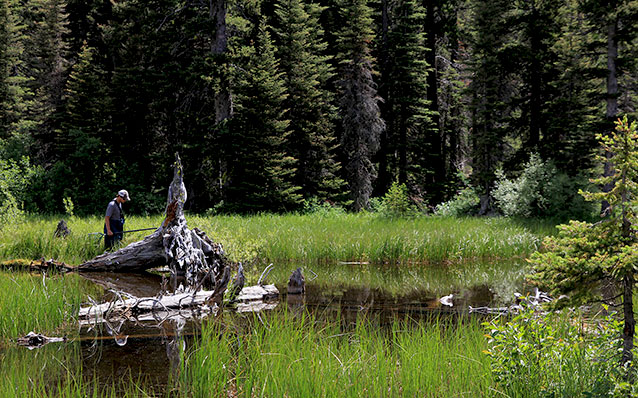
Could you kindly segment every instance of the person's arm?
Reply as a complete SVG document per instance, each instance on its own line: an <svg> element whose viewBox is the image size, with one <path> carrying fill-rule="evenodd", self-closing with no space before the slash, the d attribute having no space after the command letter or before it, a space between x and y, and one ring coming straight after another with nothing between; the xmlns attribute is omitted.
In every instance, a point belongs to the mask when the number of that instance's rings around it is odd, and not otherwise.
<svg viewBox="0 0 638 398"><path fill-rule="evenodd" d="M108 216L105 217L105 221L106 231L108 236L113 236L113 232L111 231L110 222L110 217Z"/></svg>

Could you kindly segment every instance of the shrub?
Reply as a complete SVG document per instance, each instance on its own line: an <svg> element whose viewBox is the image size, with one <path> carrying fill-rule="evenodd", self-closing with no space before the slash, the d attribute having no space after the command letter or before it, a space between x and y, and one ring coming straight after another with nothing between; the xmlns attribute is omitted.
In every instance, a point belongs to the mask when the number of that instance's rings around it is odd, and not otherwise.
<svg viewBox="0 0 638 398"><path fill-rule="evenodd" d="M436 215L447 216L465 216L474 215L478 213L480 205L480 198L474 189L470 187L466 187L460 191L449 201L438 204L435 208L434 212Z"/></svg>
<svg viewBox="0 0 638 398"><path fill-rule="evenodd" d="M489 334L489 349L486 353L490 356L492 373L499 385L507 396L576 397L605 396L612 390L618 379L620 358L619 352L621 323L611 315L602 319L589 320L585 323L576 322L565 314L536 312L532 307L524 307L520 314L509 321L503 323L500 319L484 324Z"/></svg>
<svg viewBox="0 0 638 398"><path fill-rule="evenodd" d="M552 162L542 160L538 154L532 154L529 161L525 163L524 168L520 176L514 179L508 179L502 170L498 170L496 186L492 193L498 207L504 216L533 217L555 217L560 219L575 218L581 219L591 217L594 207L576 193L587 185L585 177L571 177L557 169Z"/></svg>
<svg viewBox="0 0 638 398"><path fill-rule="evenodd" d="M32 178L37 170L31 166L28 158L24 157L19 161L0 159L0 228L12 222L15 223L16 219L23 214L22 207L22 203Z"/></svg>
<svg viewBox="0 0 638 398"><path fill-rule="evenodd" d="M321 200L317 197L313 197L303 201L303 212L304 214L331 215L340 215L345 213L344 208L338 205L326 200Z"/></svg>

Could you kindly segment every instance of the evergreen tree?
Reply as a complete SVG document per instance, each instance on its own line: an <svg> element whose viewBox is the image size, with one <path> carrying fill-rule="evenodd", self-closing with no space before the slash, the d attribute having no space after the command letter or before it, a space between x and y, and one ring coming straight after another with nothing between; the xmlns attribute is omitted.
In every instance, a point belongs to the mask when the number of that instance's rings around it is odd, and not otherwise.
<svg viewBox="0 0 638 398"><path fill-rule="evenodd" d="M332 102L332 95L326 91L326 81L333 73L327 57L322 53L325 48L323 33L317 21L316 8L310 5L310 14L299 0L283 0L276 5L277 26L275 30L281 69L284 74L288 97L284 105L288 110L287 117L290 121L290 137L287 152L298 161L293 185L301 187L304 198L316 197L322 200L331 200L340 199L343 193L344 182L338 175L340 166L335 160L334 122L337 112Z"/></svg>
<svg viewBox="0 0 638 398"><path fill-rule="evenodd" d="M470 67L473 73L473 78L469 88L471 97L472 129L471 141L472 151L472 177L481 199L480 214L487 214L493 210L493 200L491 193L495 179L495 173L504 155L504 142L509 129L507 122L510 115L510 106L509 101L511 93L507 74L503 67L504 51L507 40L507 28L504 23L504 15L512 4L508 1L502 0L495 1L477 0L473 2L473 15L472 60Z"/></svg>
<svg viewBox="0 0 638 398"><path fill-rule="evenodd" d="M50 162L54 155L53 148L53 143L55 139L55 130L59 125L59 117L69 64L68 62L67 27L65 5L64 0L35 0L27 4L24 10L25 15L26 33L24 48L25 64L28 70L29 84L31 90L35 96L32 119L38 123L38 127L34 130L33 135L35 141L36 155L40 162L45 163Z"/></svg>
<svg viewBox="0 0 638 398"><path fill-rule="evenodd" d="M259 27L254 47L246 50L243 55L247 60L245 66L237 74L235 89L235 114L229 125L229 153L232 157L228 159L229 173L226 194L226 209L233 211L284 211L298 207L301 200L298 187L292 185L291 181L295 171L295 159L286 154L289 121L285 119L286 110L284 104L286 97L285 87L270 36L263 22Z"/></svg>
<svg viewBox="0 0 638 398"><path fill-rule="evenodd" d="M370 54L369 44L372 39L372 27L371 10L367 4L367 0L344 0L339 3L344 24L338 35L339 61L340 112L343 129L341 136L341 146L346 160L345 169L353 203L353 208L357 211L367 208L376 172L371 160L378 149L380 135L385 127L385 122L381 118L378 103L380 99L377 95L376 86L373 80L373 60Z"/></svg>
<svg viewBox="0 0 638 398"><path fill-rule="evenodd" d="M559 9L556 22L560 30L552 44L552 50L555 58L551 64L555 75L545 83L548 87L542 115L545 122L540 144L540 154L545 159L552 159L561 170L571 175L584 173L593 166L593 152L597 145L594 134L600 127L599 119L596 115L603 111L599 100L600 78L595 66L600 64L599 56L590 50L595 47L595 38L591 35L592 27L589 21L578 11L576 3L568 2ZM542 70L548 70L545 65Z"/></svg>
<svg viewBox="0 0 638 398"><path fill-rule="evenodd" d="M388 34L388 63L381 79L387 93L383 116L387 126L386 139L386 153L390 155L387 164L388 169L379 171L387 175L380 182L387 185L388 175L398 178L399 183L407 183L412 190L420 193L433 187L424 186L428 176L433 172L432 151L437 152L431 146L432 141L428 134L439 134L431 129L431 113L428 108L427 93L427 81L428 65L425 59L425 37L422 30L424 14L422 8L414 0L400 0L392 11L392 18Z"/></svg>
<svg viewBox="0 0 638 398"><path fill-rule="evenodd" d="M622 336L623 340L622 361L623 365L632 360L635 330L633 299L638 248L638 237L633 226L637 223L635 210L638 192L638 124L634 122L630 124L626 118L617 122L616 132L598 137L606 153L612 153L611 157L602 157L601 161L611 161L614 171L612 176L599 178L597 182L601 184L610 184L612 188L609 192L583 193L586 199L593 201L606 200L610 205L607 217L596 224L572 221L569 225L559 226L559 236L545 238L544 242L545 250L534 254L531 261L535 272L531 280L550 288L554 296L567 295L564 299L558 299L555 305L576 305L588 302L597 297L600 285L603 281L614 281L621 287L624 324Z"/></svg>
<svg viewBox="0 0 638 398"><path fill-rule="evenodd" d="M61 198L71 197L80 214L100 211L105 203L118 188L116 184L118 169L111 144L112 136L112 121L113 109L106 72L100 67L100 62L96 60L95 49L85 46L82 50L76 63L72 68L65 93L66 101L64 120L56 136L56 149L59 159L48 174L55 186L47 191L51 197L45 199L61 206Z"/></svg>
<svg viewBox="0 0 638 398"><path fill-rule="evenodd" d="M35 123L30 117L30 111L33 101L33 95L29 85L29 80L23 54L25 37L19 2L13 0L1 0L0 5L0 147L3 157L17 159L29 153L30 145L30 132Z"/></svg>

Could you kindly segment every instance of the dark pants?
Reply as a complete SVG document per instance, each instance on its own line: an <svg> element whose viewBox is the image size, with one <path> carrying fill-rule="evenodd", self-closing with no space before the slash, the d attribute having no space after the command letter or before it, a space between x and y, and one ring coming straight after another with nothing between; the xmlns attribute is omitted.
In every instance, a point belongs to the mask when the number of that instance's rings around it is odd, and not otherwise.
<svg viewBox="0 0 638 398"><path fill-rule="evenodd" d="M104 234L105 234L104 238L105 248L110 249L122 240L123 235L122 230L123 232L123 224L124 224L123 220L116 220L110 219L110 228L113 233L113 236L108 236L107 233L106 225L104 225Z"/></svg>

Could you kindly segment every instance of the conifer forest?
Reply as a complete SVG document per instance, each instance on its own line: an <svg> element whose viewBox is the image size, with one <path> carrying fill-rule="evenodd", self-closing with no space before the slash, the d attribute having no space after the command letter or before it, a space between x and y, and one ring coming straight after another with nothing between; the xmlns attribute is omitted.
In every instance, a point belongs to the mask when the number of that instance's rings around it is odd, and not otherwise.
<svg viewBox="0 0 638 398"><path fill-rule="evenodd" d="M577 192L591 177L605 174L605 168L595 157L600 151L596 135L611 132L619 116L638 117L638 0L625 0L29 0L0 0L0 141L3 206L14 204L32 213L61 213L71 205L77 215L98 214L120 188L131 192L130 212L141 214L162 212L176 151L181 156L189 193L188 210L195 212L253 213L295 211L310 203L334 203L356 211L369 208L395 184L404 184L412 203L427 213L467 196L465 214L507 213L507 187L525 177L537 184L527 196L522 215L555 215L566 209L577 210Z"/></svg>

